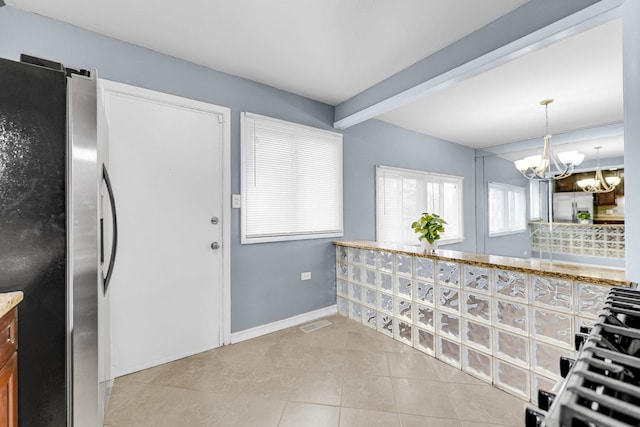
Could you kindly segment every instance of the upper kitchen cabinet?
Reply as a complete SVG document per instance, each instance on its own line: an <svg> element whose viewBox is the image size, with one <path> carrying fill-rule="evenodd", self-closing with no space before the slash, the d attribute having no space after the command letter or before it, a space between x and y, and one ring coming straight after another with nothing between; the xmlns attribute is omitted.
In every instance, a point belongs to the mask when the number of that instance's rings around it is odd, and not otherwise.
<svg viewBox="0 0 640 427"><path fill-rule="evenodd" d="M606 193L599 193L595 194L594 202L596 206L614 206L618 204L617 201L619 198L624 196L624 170L620 169L621 170L609 171L603 171L603 176L606 178L610 176L616 176L621 178L620 182L613 191Z"/></svg>
<svg viewBox="0 0 640 427"><path fill-rule="evenodd" d="M577 186L577 181L594 177L595 171L583 172L575 173L568 177L554 181L554 192L572 192L581 191L580 187ZM624 196L624 169L618 169L616 170L603 170L602 172L604 177L617 176L621 178L621 182L616 188L614 192L616 196Z"/></svg>
<svg viewBox="0 0 640 427"><path fill-rule="evenodd" d="M616 195L615 191L610 191L612 192L603 193L599 193L595 194L594 202L596 206L612 206L616 205Z"/></svg>
<svg viewBox="0 0 640 427"><path fill-rule="evenodd" d="M575 175L571 175L571 176L561 179L554 181L554 192L572 192L576 191L575 188Z"/></svg>

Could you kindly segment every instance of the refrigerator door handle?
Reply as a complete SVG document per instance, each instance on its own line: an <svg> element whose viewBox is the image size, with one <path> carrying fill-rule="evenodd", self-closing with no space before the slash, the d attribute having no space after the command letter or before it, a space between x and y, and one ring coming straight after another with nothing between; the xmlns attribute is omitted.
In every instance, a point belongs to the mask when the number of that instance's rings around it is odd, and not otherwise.
<svg viewBox="0 0 640 427"><path fill-rule="evenodd" d="M103 278L104 278L104 291L106 294L112 274L116 256L117 249L118 231L115 200L109 176L106 166L103 163L103 179L105 183L109 198L111 210L113 226L113 239L111 249L111 254L107 271ZM103 243L103 249L104 247L104 241Z"/></svg>

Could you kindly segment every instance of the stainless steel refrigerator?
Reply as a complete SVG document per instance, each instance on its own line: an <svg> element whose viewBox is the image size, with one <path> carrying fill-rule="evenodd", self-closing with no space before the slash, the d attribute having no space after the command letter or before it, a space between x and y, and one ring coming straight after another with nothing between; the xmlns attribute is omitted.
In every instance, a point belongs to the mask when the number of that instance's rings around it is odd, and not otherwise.
<svg viewBox="0 0 640 427"><path fill-rule="evenodd" d="M108 278L103 270L109 270L115 260L113 253L102 250L102 231L103 192L109 182L104 162L106 147L97 147L97 89L95 72L75 71L56 63L23 56L26 63L0 59L0 292L22 290L25 298L18 308L18 366L19 422L21 427L70 426L85 427L102 426L111 380L109 365ZM104 196L106 209L114 208L113 196ZM108 217L115 220L115 213Z"/></svg>
<svg viewBox="0 0 640 427"><path fill-rule="evenodd" d="M593 219L594 213L594 198L593 193L581 192L558 192L553 194L553 217L554 221L563 222L578 222L577 214L583 211L589 213Z"/></svg>

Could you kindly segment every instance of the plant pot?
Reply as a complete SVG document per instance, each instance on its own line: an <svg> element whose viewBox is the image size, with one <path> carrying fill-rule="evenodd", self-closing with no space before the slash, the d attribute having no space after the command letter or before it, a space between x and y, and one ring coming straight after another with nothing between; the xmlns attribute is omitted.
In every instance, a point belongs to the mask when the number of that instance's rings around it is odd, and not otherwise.
<svg viewBox="0 0 640 427"><path fill-rule="evenodd" d="M581 223L579 224L589 224L589 220L583 219L582 218L579 222Z"/></svg>
<svg viewBox="0 0 640 427"><path fill-rule="evenodd" d="M421 248L424 250L429 251L433 251L437 249L438 247L438 242L436 241L432 242L434 243L430 243L425 239L424 239L420 241L421 243Z"/></svg>

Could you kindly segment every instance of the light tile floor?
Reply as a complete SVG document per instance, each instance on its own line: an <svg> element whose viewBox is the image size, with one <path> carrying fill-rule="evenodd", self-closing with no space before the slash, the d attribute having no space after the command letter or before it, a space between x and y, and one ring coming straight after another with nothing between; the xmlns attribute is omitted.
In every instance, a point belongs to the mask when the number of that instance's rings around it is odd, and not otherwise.
<svg viewBox="0 0 640 427"><path fill-rule="evenodd" d="M416 427L420 426L453 427L523 426L525 402L497 389L435 359L344 317L335 316L328 319L334 324L306 335L296 327L233 345L220 348L119 378L115 382L106 419L106 427L142 427L146 426L215 427Z"/></svg>

